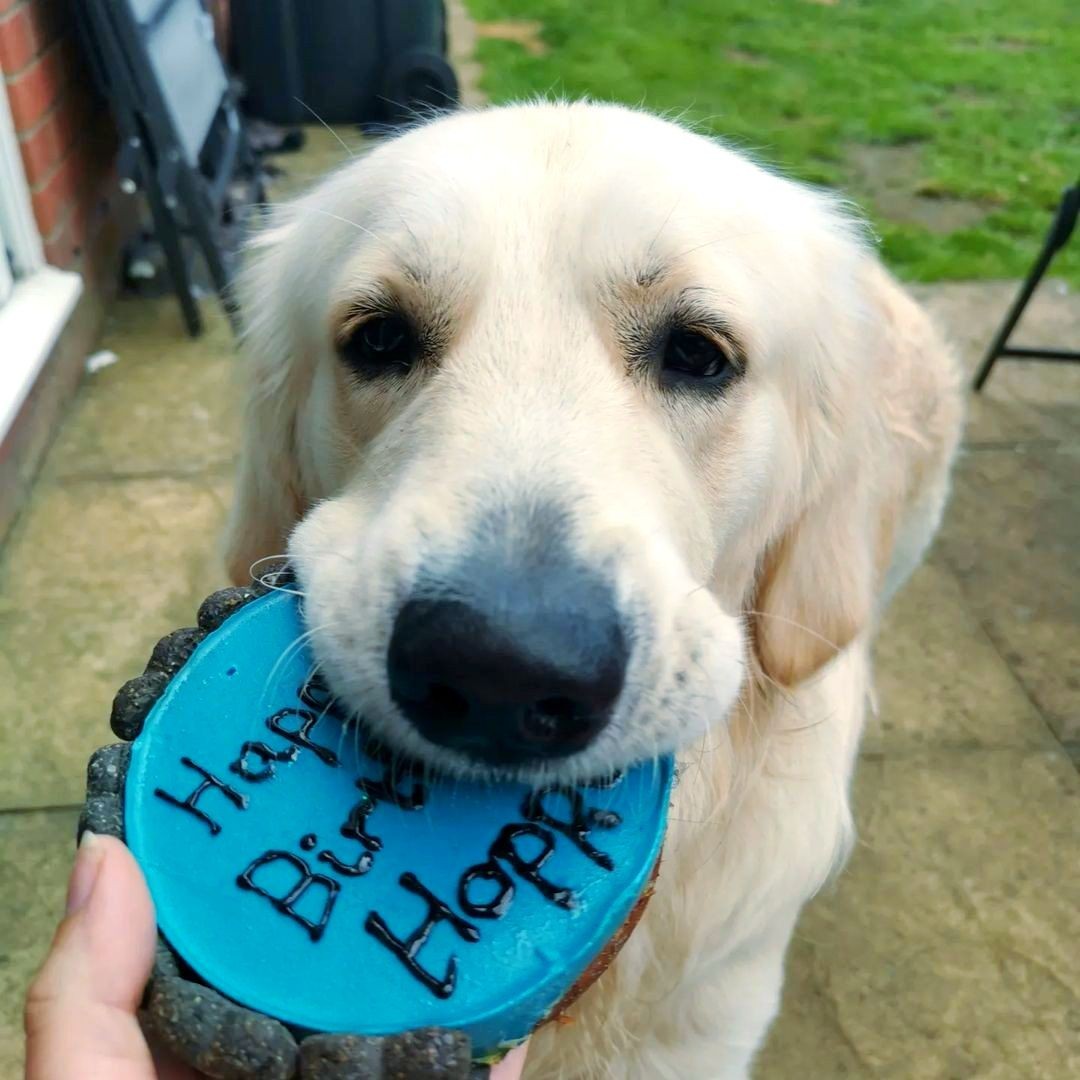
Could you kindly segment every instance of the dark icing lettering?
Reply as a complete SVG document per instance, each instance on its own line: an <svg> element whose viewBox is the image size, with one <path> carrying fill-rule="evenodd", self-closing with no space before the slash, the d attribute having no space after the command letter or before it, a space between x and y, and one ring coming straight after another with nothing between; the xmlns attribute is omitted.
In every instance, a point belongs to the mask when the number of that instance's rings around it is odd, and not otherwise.
<svg viewBox="0 0 1080 1080"><path fill-rule="evenodd" d="M523 803L522 812L527 820L554 829L567 837L591 860L609 872L614 869L614 862L609 854L598 849L588 840L588 833L592 828L611 829L621 823L621 818L614 812L585 807L584 800L580 792L574 788L560 787L550 787L527 794ZM546 807L544 799L550 796L561 796L566 802L569 813L566 818L553 816Z"/></svg>
<svg viewBox="0 0 1080 1080"><path fill-rule="evenodd" d="M324 680L319 675L314 675L297 689L297 697L307 708L313 710L320 716L331 715L343 723L347 722L347 718L341 705L332 695Z"/></svg>
<svg viewBox="0 0 1080 1080"><path fill-rule="evenodd" d="M253 783L267 780L275 776L275 763L295 761L300 749L294 745L276 751L263 742L249 741L243 743L240 754L229 766L230 771ZM263 769L253 770L248 760L249 754L258 757L263 763Z"/></svg>
<svg viewBox="0 0 1080 1080"><path fill-rule="evenodd" d="M210 787L218 790L240 810L247 810L248 798L200 766L185 755L179 759L183 765L198 772L204 779L183 801L160 788L155 789L154 794L165 801L191 814L207 825L212 835L217 835L221 830L221 825L197 806L198 800Z"/></svg>
<svg viewBox="0 0 1080 1080"><path fill-rule="evenodd" d="M399 959L410 973L442 1000L452 996L456 982L457 960L455 956L450 957L441 980L419 964L417 956L428 941L435 926L442 921L448 922L462 940L468 943L475 943L481 939L477 928L460 917L426 888L412 872L405 872L399 879L400 884L408 891L424 899L428 908L426 917L419 927L404 940L397 938L389 929L382 917L374 911L370 912L365 922L365 929Z"/></svg>
<svg viewBox="0 0 1080 1080"><path fill-rule="evenodd" d="M419 775L422 767L418 764L408 762L383 742L369 734L365 734L364 743L364 753L373 760L384 765L404 769L406 773L412 776Z"/></svg>
<svg viewBox="0 0 1080 1080"><path fill-rule="evenodd" d="M319 860L328 864L338 873L347 877L357 877L367 873L373 865L373 857L369 851L361 852L354 863L350 864L343 861L330 850L322 850L318 856Z"/></svg>
<svg viewBox="0 0 1080 1080"><path fill-rule="evenodd" d="M312 871L304 859L288 851L267 851L252 862L236 879L240 888L252 891L270 901L277 911L295 921L305 928L313 942L321 938L327 925L341 885L332 878ZM285 861L296 870L299 876L296 884L282 897L277 897L254 882L254 875L259 868L279 861ZM321 915L317 921L310 920L296 911L295 906L311 887L322 887L325 891L325 898Z"/></svg>
<svg viewBox="0 0 1080 1080"><path fill-rule="evenodd" d="M505 915L514 897L515 889L512 879L495 859L491 858L485 863L474 865L465 871L458 883L458 901L461 908L467 915L478 918L500 918ZM475 881L495 882L498 886L498 891L492 899L483 903L478 903L470 898L469 889Z"/></svg>
<svg viewBox="0 0 1080 1080"><path fill-rule="evenodd" d="M426 799L426 790L423 784L417 779L415 766L406 765L392 760L385 767L383 777L377 781L362 777L356 781L356 786L369 798L388 802L400 809L412 811L423 807ZM413 781L408 791L400 789L398 785L401 779ZM395 775L398 765L404 769L400 776Z"/></svg>
<svg viewBox="0 0 1080 1080"><path fill-rule="evenodd" d="M369 780L365 776L356 781L356 786L360 788L366 798L373 802L387 802L401 810L419 810L428 797L427 789L417 780L411 772L405 774L405 779L413 781L413 785L405 792L401 791L394 776L392 766L387 766L380 780Z"/></svg>
<svg viewBox="0 0 1080 1080"><path fill-rule="evenodd" d="M309 851L315 847L317 843L317 836L313 833L309 833L302 837L300 841L300 846L302 850Z"/></svg>
<svg viewBox="0 0 1080 1080"><path fill-rule="evenodd" d="M266 720L267 727L276 734L280 735L301 750L310 750L325 764L336 767L341 763L336 753L328 747L314 741L311 737L311 732L323 716L310 711L287 708L279 711ZM296 717L299 721L298 727L294 729L285 726L284 721L290 717Z"/></svg>
<svg viewBox="0 0 1080 1080"><path fill-rule="evenodd" d="M382 847L381 839L368 833L366 826L367 818L375 808L376 802L364 792L361 798L350 810L347 820L340 828L340 832L343 837L358 841L370 852L380 851Z"/></svg>
<svg viewBox="0 0 1080 1080"><path fill-rule="evenodd" d="M391 762L385 766L383 777L379 780L360 778L355 782L362 796L350 811L347 821L340 829L342 836L360 842L368 851L376 852L382 849L382 839L367 831L367 819L381 800L403 810L416 810L425 806L426 790L422 783L416 779L413 767L407 767L403 777L412 781L411 789L404 791L397 786L400 778L395 776L395 763Z"/></svg>
<svg viewBox="0 0 1080 1080"><path fill-rule="evenodd" d="M571 909L576 905L572 890L556 885L542 876L539 872L555 850L555 839L553 834L533 823L519 823L504 826L489 850L491 857L505 860L521 878L536 887L545 898L565 909ZM526 859L517 848L519 839L527 836L540 840L541 850L531 859Z"/></svg>

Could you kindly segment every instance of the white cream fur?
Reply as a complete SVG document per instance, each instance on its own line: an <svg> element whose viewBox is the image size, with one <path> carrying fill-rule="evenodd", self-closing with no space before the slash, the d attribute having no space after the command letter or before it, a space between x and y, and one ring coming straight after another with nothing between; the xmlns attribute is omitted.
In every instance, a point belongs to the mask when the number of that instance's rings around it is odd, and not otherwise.
<svg viewBox="0 0 1080 1080"><path fill-rule="evenodd" d="M884 604L917 563L940 518L962 415L956 366L920 311L878 265L855 222L836 201L767 172L731 149L639 111L585 104L537 104L441 118L381 146L282 210L258 242L244 285L250 386L247 429L228 558L235 578L287 545L303 584L315 652L336 690L390 741L449 771L476 771L470 761L425 743L395 710L386 685L385 656L392 618L422 565L429 572L457 556L487 512L503 512L508 551L529 532L528 503L552 499L567 508L575 553L612 575L635 641L626 687L608 729L576 758L523 773L529 779L570 779L675 750L682 766L655 896L618 960L571 1011L573 1023L546 1026L532 1039L528 1078L744 1078L779 1005L784 953L801 906L843 862L853 837L847 791L870 688L870 640ZM746 372L720 396L666 393L628 368L620 332L629 320L656 320L675 298L726 320L746 352ZM381 284L421 317L441 319L446 338L436 364L397 383L358 384L343 371L332 336L360 299Z"/></svg>

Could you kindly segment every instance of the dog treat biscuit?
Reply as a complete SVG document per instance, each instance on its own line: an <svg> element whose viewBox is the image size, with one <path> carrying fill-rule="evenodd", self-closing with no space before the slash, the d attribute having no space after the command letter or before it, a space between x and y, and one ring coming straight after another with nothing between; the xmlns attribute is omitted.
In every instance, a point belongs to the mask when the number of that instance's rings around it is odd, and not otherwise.
<svg viewBox="0 0 1080 1080"><path fill-rule="evenodd" d="M314 676L296 596L254 588L216 593L200 609L200 627L163 638L143 675L123 687L114 706L113 729L135 742L99 751L90 764L83 827L123 836L145 872L165 941L144 1006L144 1024L160 1043L213 1077L471 1077L475 1062L495 1060L577 996L606 967L642 912L660 852L672 775L670 760L653 761L591 783L540 787L433 775L365 737Z"/></svg>

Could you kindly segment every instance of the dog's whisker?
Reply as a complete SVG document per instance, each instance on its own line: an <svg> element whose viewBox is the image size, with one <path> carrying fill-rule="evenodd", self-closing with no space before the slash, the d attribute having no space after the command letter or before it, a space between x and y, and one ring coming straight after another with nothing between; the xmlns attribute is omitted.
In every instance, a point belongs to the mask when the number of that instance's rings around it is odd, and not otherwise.
<svg viewBox="0 0 1080 1080"><path fill-rule="evenodd" d="M305 205L302 210L306 213L314 213L340 222L346 224L367 235L378 240L378 236L374 231L363 225L341 215L331 212L319 207Z"/></svg>
<svg viewBox="0 0 1080 1080"><path fill-rule="evenodd" d="M355 152L349 148L342 138L323 118L317 111L306 102L299 97L294 95L294 100L310 113L323 127L328 132L333 136L348 156L350 158L354 158L357 156Z"/></svg>
<svg viewBox="0 0 1080 1080"><path fill-rule="evenodd" d="M262 705L273 695L273 686L280 670L316 635L327 629L330 624L323 625L309 628L300 633L284 648L272 667L264 683L261 700Z"/></svg>
<svg viewBox="0 0 1080 1080"><path fill-rule="evenodd" d="M304 590L277 583L279 579L283 574L291 581L285 569L287 565L287 558L283 555L274 555L260 558L250 565L248 573L251 580L274 592L281 592L299 597L304 597ZM258 567L265 563L281 564L265 573L259 573Z"/></svg>
<svg viewBox="0 0 1080 1080"><path fill-rule="evenodd" d="M744 615L777 620L794 627L813 637L829 647L835 654L842 651L842 646L814 630L806 624L782 615L747 608L742 611Z"/></svg>
<svg viewBox="0 0 1080 1080"><path fill-rule="evenodd" d="M673 203L668 213L663 220L660 226L646 248L646 256L649 261L654 260L656 245L672 220L675 213L683 199L683 195L680 194Z"/></svg>
<svg viewBox="0 0 1080 1080"><path fill-rule="evenodd" d="M673 257L673 261L677 261L690 255L720 243L742 239L759 234L760 230L755 229L738 232L729 232L715 238L679 252Z"/></svg>

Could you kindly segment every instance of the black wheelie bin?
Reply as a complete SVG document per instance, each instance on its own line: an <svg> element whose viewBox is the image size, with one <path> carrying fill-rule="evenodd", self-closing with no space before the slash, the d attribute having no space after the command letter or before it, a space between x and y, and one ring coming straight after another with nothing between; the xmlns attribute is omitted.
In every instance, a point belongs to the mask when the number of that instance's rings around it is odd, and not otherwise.
<svg viewBox="0 0 1080 1080"><path fill-rule="evenodd" d="M442 0L231 0L232 63L245 88L245 111L251 115L281 125L307 123L315 116L328 123L391 124L403 122L420 112L454 107L458 100L458 83L447 59L446 11Z"/></svg>

